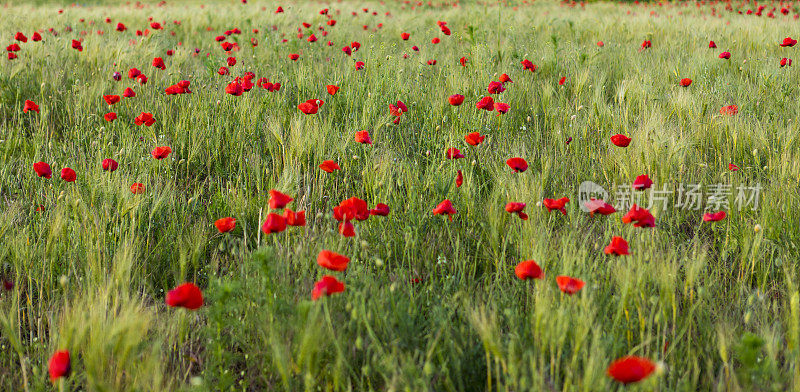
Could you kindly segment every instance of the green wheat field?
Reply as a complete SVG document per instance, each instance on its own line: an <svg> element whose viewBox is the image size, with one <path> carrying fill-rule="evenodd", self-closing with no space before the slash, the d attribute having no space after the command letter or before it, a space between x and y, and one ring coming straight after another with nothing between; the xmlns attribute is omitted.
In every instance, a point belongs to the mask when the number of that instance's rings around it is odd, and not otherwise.
<svg viewBox="0 0 800 392"><path fill-rule="evenodd" d="M791 64L800 30L797 3L705 2L632 3L521 1L192 1L172 2L2 3L0 83L0 391L800 391L800 76Z"/></svg>

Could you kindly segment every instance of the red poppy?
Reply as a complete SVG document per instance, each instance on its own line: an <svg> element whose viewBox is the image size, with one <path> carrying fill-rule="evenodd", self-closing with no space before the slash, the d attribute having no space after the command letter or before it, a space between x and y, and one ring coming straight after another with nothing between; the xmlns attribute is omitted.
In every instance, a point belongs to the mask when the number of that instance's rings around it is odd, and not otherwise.
<svg viewBox="0 0 800 392"><path fill-rule="evenodd" d="M284 11L282 7L280 6L278 6L278 7L274 13L283 13Z"/></svg>
<svg viewBox="0 0 800 392"><path fill-rule="evenodd" d="M703 216L703 220L706 222L713 222L720 221L725 219L727 215L725 211L718 211L720 212L712 213L705 213Z"/></svg>
<svg viewBox="0 0 800 392"><path fill-rule="evenodd" d="M6 50L9 52L13 52L20 51L21 49L21 48L18 44L14 43L6 47Z"/></svg>
<svg viewBox="0 0 800 392"><path fill-rule="evenodd" d="M324 268L334 271L345 271L350 261L349 257L327 250L323 250L318 254L317 261L318 265Z"/></svg>
<svg viewBox="0 0 800 392"><path fill-rule="evenodd" d="M599 41L595 44L599 47L604 47L604 43L603 41Z"/></svg>
<svg viewBox="0 0 800 392"><path fill-rule="evenodd" d="M494 104L494 108L498 113L498 115L507 113L510 109L510 107L508 104L499 102L495 102Z"/></svg>
<svg viewBox="0 0 800 392"><path fill-rule="evenodd" d="M526 206L526 203L514 202L508 202L505 207L505 211L513 214L514 213L518 214L519 218L523 220L528 220L528 215L523 211Z"/></svg>
<svg viewBox="0 0 800 392"><path fill-rule="evenodd" d="M636 190L643 190L648 189L652 186L653 182L646 174L644 174L636 177L632 185L633 189Z"/></svg>
<svg viewBox="0 0 800 392"><path fill-rule="evenodd" d="M77 177L76 172L72 169L68 167L67 168L63 168L60 175L62 179L66 182L75 182Z"/></svg>
<svg viewBox="0 0 800 392"><path fill-rule="evenodd" d="M729 163L728 168L731 171L738 171L739 169L740 168L736 165L732 163Z"/></svg>
<svg viewBox="0 0 800 392"><path fill-rule="evenodd" d="M484 141L485 137L485 135L480 135L480 133L478 132L473 132L466 135L465 136L465 141L469 144L473 146L476 146L480 144Z"/></svg>
<svg viewBox="0 0 800 392"><path fill-rule="evenodd" d="M504 92L505 90L503 83L495 81L492 81L487 88L488 93L491 94L498 94Z"/></svg>
<svg viewBox="0 0 800 392"><path fill-rule="evenodd" d="M617 134L610 137L611 141L615 146L622 147L627 147L630 143L632 139L622 134Z"/></svg>
<svg viewBox="0 0 800 392"><path fill-rule="evenodd" d="M22 32L17 32L14 37L15 40L25 43L29 40L28 39Z"/></svg>
<svg viewBox="0 0 800 392"><path fill-rule="evenodd" d="M338 221L349 221L353 219L360 220L366 220L370 214L366 201L355 197L353 197L341 202L338 206L334 207L333 212L334 218Z"/></svg>
<svg viewBox="0 0 800 392"><path fill-rule="evenodd" d="M322 277L322 279L316 282L312 291L312 299L317 300L323 296L329 296L333 294L342 292L345 290L345 286L342 282L338 281L335 277L326 275Z"/></svg>
<svg viewBox="0 0 800 392"><path fill-rule="evenodd" d="M51 382L54 383L60 378L69 376L71 372L71 365L70 352L67 350L62 350L60 351L56 351L51 357L48 364L48 370Z"/></svg>
<svg viewBox="0 0 800 392"><path fill-rule="evenodd" d="M352 54L352 50L350 46L345 46L341 49L346 55L351 56Z"/></svg>
<svg viewBox="0 0 800 392"><path fill-rule="evenodd" d="M155 121L151 113L142 112L140 116L139 116L134 119L135 124L140 126L143 125L147 126L151 126L153 125Z"/></svg>
<svg viewBox="0 0 800 392"><path fill-rule="evenodd" d="M273 189L269 191L270 196L269 203L269 207L272 209L281 209L283 208L294 200L293 198L281 192L280 192Z"/></svg>
<svg viewBox="0 0 800 392"><path fill-rule="evenodd" d="M355 139L358 143L371 145L372 141L369 134L367 130L363 130L355 133Z"/></svg>
<svg viewBox="0 0 800 392"><path fill-rule="evenodd" d="M436 208L432 211L434 215L447 215L452 222L452 216L458 212L453 208L452 202L446 198L445 200L438 204Z"/></svg>
<svg viewBox="0 0 800 392"><path fill-rule="evenodd" d="M516 172L520 173L525 172L528 168L528 164L526 160L518 157L514 157L507 160L506 162L509 167Z"/></svg>
<svg viewBox="0 0 800 392"><path fill-rule="evenodd" d="M291 54L290 53L289 57L291 60L296 61L300 58L299 54L293 54L295 53Z"/></svg>
<svg viewBox="0 0 800 392"><path fill-rule="evenodd" d="M166 294L165 301L168 306L173 307L182 307L191 310L195 310L199 308L204 304L201 290L192 282L182 284L171 290Z"/></svg>
<svg viewBox="0 0 800 392"><path fill-rule="evenodd" d="M370 215L381 216L388 216L390 212L390 209L388 205L383 203L378 203L374 209L370 209L369 212Z"/></svg>
<svg viewBox="0 0 800 392"><path fill-rule="evenodd" d="M566 81L566 77L561 77L558 83L560 85L564 85Z"/></svg>
<svg viewBox="0 0 800 392"><path fill-rule="evenodd" d="M537 279L543 279L544 275L542 270L540 266L533 260L527 260L521 262L515 266L515 274L518 278L522 280Z"/></svg>
<svg viewBox="0 0 800 392"><path fill-rule="evenodd" d="M404 40L408 40L410 38L410 34L405 32L401 33L401 39Z"/></svg>
<svg viewBox="0 0 800 392"><path fill-rule="evenodd" d="M653 362L646 358L631 356L626 356L615 361L608 367L607 374L615 380L624 384L628 384L641 381L651 375L657 367Z"/></svg>
<svg viewBox="0 0 800 392"><path fill-rule="evenodd" d="M140 74L140 75L136 77L136 81L141 84L143 85L147 83L148 79L145 74Z"/></svg>
<svg viewBox="0 0 800 392"><path fill-rule="evenodd" d="M465 98L463 95L458 94L454 94L449 96L448 99L449 104L453 106L460 106L463 102Z"/></svg>
<svg viewBox="0 0 800 392"><path fill-rule="evenodd" d="M446 153L446 158L449 159L458 159L466 157L461 153L459 149L455 148L449 148Z"/></svg>
<svg viewBox="0 0 800 392"><path fill-rule="evenodd" d="M71 43L71 47L74 49L78 50L80 53L83 49L82 44L80 40L75 40L73 39Z"/></svg>
<svg viewBox="0 0 800 392"><path fill-rule="evenodd" d="M326 88L328 93L332 96L336 94L338 92L339 88L338 86L334 85L327 85Z"/></svg>
<svg viewBox="0 0 800 392"><path fill-rule="evenodd" d="M44 162L37 162L33 164L33 168L35 172L39 177L43 177L47 179L50 179L52 175L52 171L50 165Z"/></svg>
<svg viewBox="0 0 800 392"><path fill-rule="evenodd" d="M109 112L111 113L106 113L104 116L105 121L110 122L112 122L117 119L117 114L113 112Z"/></svg>
<svg viewBox="0 0 800 392"><path fill-rule="evenodd" d="M609 215L617 211L612 205L611 205L602 200L591 198L590 200L584 203L584 205L592 217L596 213L603 215Z"/></svg>
<svg viewBox="0 0 800 392"><path fill-rule="evenodd" d="M509 76L509 75L506 74L504 73L499 77L499 81L504 84L507 83L513 83L513 82Z"/></svg>
<svg viewBox="0 0 800 392"><path fill-rule="evenodd" d="M119 102L121 99L122 98L118 95L104 95L103 98L105 101L109 106Z"/></svg>
<svg viewBox="0 0 800 392"><path fill-rule="evenodd" d="M646 209L633 204L631 208L622 219L622 223L634 223L634 227L655 227L654 218L652 214Z"/></svg>
<svg viewBox="0 0 800 392"><path fill-rule="evenodd" d="M650 40L644 40L641 45L640 51L645 49L653 47L652 46L652 44Z"/></svg>
<svg viewBox="0 0 800 392"><path fill-rule="evenodd" d="M679 83L681 87L689 87L692 83L692 79L686 78L682 78Z"/></svg>
<svg viewBox="0 0 800 392"><path fill-rule="evenodd" d="M468 60L466 57L461 57L459 61L461 65L461 66L466 67Z"/></svg>
<svg viewBox="0 0 800 392"><path fill-rule="evenodd" d="M721 59L730 59L731 55L731 53L729 52L721 52L718 57Z"/></svg>
<svg viewBox="0 0 800 392"><path fill-rule="evenodd" d="M284 217L288 226L296 226L301 227L306 225L305 211L299 211L295 212L288 208L284 210L283 218Z"/></svg>
<svg viewBox="0 0 800 392"><path fill-rule="evenodd" d="M563 197L559 199L549 199L547 198L543 199L543 206L548 209L548 211L556 210L560 211L564 215L566 215L565 205L571 200L567 197Z"/></svg>
<svg viewBox="0 0 800 392"><path fill-rule="evenodd" d="M131 98L136 96L135 92L132 90L133 89L129 87L125 89L123 93L123 97L127 98Z"/></svg>
<svg viewBox="0 0 800 392"><path fill-rule="evenodd" d="M792 65L792 61L791 59L783 58L779 61L780 67L790 66Z"/></svg>
<svg viewBox="0 0 800 392"><path fill-rule="evenodd" d="M531 72L535 72L537 69L537 65L534 64L530 61L526 59L524 59L521 63L523 66L523 70L530 70Z"/></svg>
<svg viewBox="0 0 800 392"><path fill-rule="evenodd" d="M265 221L262 226L261 230L266 234L279 233L285 230L287 224L286 219L284 216L273 213L269 213L267 216Z"/></svg>
<svg viewBox="0 0 800 392"><path fill-rule="evenodd" d="M798 41L789 37L785 37L787 38L784 38L780 45L782 47L793 47Z"/></svg>
<svg viewBox="0 0 800 392"><path fill-rule="evenodd" d="M244 90L242 86L239 82L235 81L233 81L226 86L225 91L228 94L235 96L241 96L244 92Z"/></svg>
<svg viewBox="0 0 800 392"><path fill-rule="evenodd" d="M115 171L118 167L118 163L114 160L109 158L103 160L101 164L104 171L108 171L111 172Z"/></svg>
<svg viewBox="0 0 800 392"><path fill-rule="evenodd" d="M160 147L156 147L150 152L154 159L161 160L169 156L169 155L172 151L170 147L168 146L158 146Z"/></svg>
<svg viewBox="0 0 800 392"><path fill-rule="evenodd" d="M713 40L709 42L708 47L711 48L717 48L717 46Z"/></svg>
<svg viewBox="0 0 800 392"><path fill-rule="evenodd" d="M327 160L322 162L319 166L319 168L328 173L332 173L332 172L337 170L341 170L340 166L334 161L330 160Z"/></svg>
<svg viewBox="0 0 800 392"><path fill-rule="evenodd" d="M354 237L355 235L354 225L348 220L339 223L339 233L343 236L347 238Z"/></svg>
<svg viewBox="0 0 800 392"><path fill-rule="evenodd" d="M737 105L728 105L730 106L725 106L720 109L720 113L724 115L733 116L737 114L739 110Z"/></svg>
<svg viewBox="0 0 800 392"><path fill-rule="evenodd" d="M618 255L616 256L625 255L629 255L629 248L628 244L622 237L614 236L611 240L610 244L605 247L604 253L608 255Z"/></svg>
<svg viewBox="0 0 800 392"><path fill-rule="evenodd" d="M476 104L476 108L481 109L488 111L493 111L494 109L494 101L492 97L490 96L486 96L480 99Z"/></svg>
<svg viewBox="0 0 800 392"><path fill-rule="evenodd" d="M355 66L356 70L360 70L364 68L365 67L365 63L362 61L357 61L355 64Z"/></svg>
<svg viewBox="0 0 800 392"><path fill-rule="evenodd" d="M144 184L140 183L133 183L130 188L130 191L134 194L142 194L145 192L145 188Z"/></svg>
<svg viewBox="0 0 800 392"><path fill-rule="evenodd" d="M161 57L155 57L152 62L152 66L158 68L162 70L165 70L166 68L164 61Z"/></svg>
<svg viewBox="0 0 800 392"><path fill-rule="evenodd" d="M559 276L555 279L560 290L565 293L571 295L576 293L582 289L585 285L585 282L579 279L567 276Z"/></svg>
<svg viewBox="0 0 800 392"><path fill-rule="evenodd" d="M33 111L37 113L41 112L40 111L39 107L35 102L30 100L26 100L24 104L23 111L23 113L27 113L29 111Z"/></svg>

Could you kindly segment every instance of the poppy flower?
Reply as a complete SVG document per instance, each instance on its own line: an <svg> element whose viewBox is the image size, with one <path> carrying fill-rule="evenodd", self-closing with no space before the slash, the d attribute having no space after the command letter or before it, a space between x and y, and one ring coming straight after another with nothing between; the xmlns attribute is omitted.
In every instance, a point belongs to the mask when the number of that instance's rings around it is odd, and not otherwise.
<svg viewBox="0 0 800 392"><path fill-rule="evenodd" d="M164 61L161 57L155 57L152 62L152 66L156 68L158 68L162 70L165 70L166 68Z"/></svg>
<svg viewBox="0 0 800 392"><path fill-rule="evenodd" d="M721 59L730 59L731 55L731 53L729 52L721 52L718 57Z"/></svg>
<svg viewBox="0 0 800 392"><path fill-rule="evenodd" d="M355 133L355 139L358 143L371 145L372 141L369 134L367 130L363 130Z"/></svg>
<svg viewBox="0 0 800 392"><path fill-rule="evenodd" d="M712 213L705 213L703 216L703 220L706 222L713 222L720 221L725 219L727 215L725 211L718 211L720 212Z"/></svg>
<svg viewBox="0 0 800 392"><path fill-rule="evenodd" d="M355 64L355 66L356 70L360 70L364 68L365 67L365 63L362 61L357 61Z"/></svg>
<svg viewBox="0 0 800 392"><path fill-rule="evenodd" d="M432 59L427 61L427 65L436 65L437 63L438 62L434 59Z"/></svg>
<svg viewBox="0 0 800 392"><path fill-rule="evenodd" d="M679 83L681 87L689 87L692 83L692 79L686 78L682 78Z"/></svg>
<svg viewBox="0 0 800 392"><path fill-rule="evenodd" d="M297 61L299 58L300 57L299 54L295 54L293 53L289 55L289 58L293 61Z"/></svg>
<svg viewBox="0 0 800 392"><path fill-rule="evenodd" d="M780 45L782 47L793 47L798 41L789 37L785 37L787 38L784 38Z"/></svg>
<svg viewBox="0 0 800 392"><path fill-rule="evenodd" d="M790 66L792 65L792 61L791 59L783 58L779 61L780 67Z"/></svg>
<svg viewBox="0 0 800 392"><path fill-rule="evenodd" d="M217 73L222 76L229 75L230 73L229 69L226 67L222 66L218 69Z"/></svg>
<svg viewBox="0 0 800 392"><path fill-rule="evenodd" d="M592 217L596 213L603 215L609 215L617 211L612 205L611 205L602 200L591 198L590 200L584 203L584 205Z"/></svg>
<svg viewBox="0 0 800 392"><path fill-rule="evenodd" d="M622 219L622 223L634 223L634 227L638 227L642 228L655 226L654 222L654 218L652 214L646 209L633 204L631 208Z"/></svg>
<svg viewBox="0 0 800 392"><path fill-rule="evenodd" d="M499 81L504 84L507 83L513 83L513 81L507 74L503 73L499 78Z"/></svg>
<svg viewBox="0 0 800 392"><path fill-rule="evenodd" d="M111 113L106 113L104 116L105 121L110 122L112 122L117 119L117 114L113 112L109 112Z"/></svg>
<svg viewBox="0 0 800 392"><path fill-rule="evenodd" d="M122 23L118 23L115 28L115 30L119 32L123 32L127 30L127 27Z"/></svg>
<svg viewBox="0 0 800 392"><path fill-rule="evenodd" d="M6 47L6 50L9 52L13 52L20 51L21 49L21 48L18 44L14 43Z"/></svg>
<svg viewBox="0 0 800 392"><path fill-rule="evenodd" d="M74 49L78 50L80 53L83 49L82 44L80 40L75 40L73 39L71 43L71 47Z"/></svg>
<svg viewBox="0 0 800 392"><path fill-rule="evenodd" d="M636 177L632 185L633 189L636 190L643 190L648 189L652 186L653 182L646 174L644 174Z"/></svg>
<svg viewBox="0 0 800 392"><path fill-rule="evenodd" d="M15 40L25 43L29 40L28 39L22 32L17 32L14 37Z"/></svg>
<svg viewBox="0 0 800 392"><path fill-rule="evenodd" d="M515 274L518 278L522 280L539 279L543 279L544 276L541 267L533 260L527 260L521 262L515 266Z"/></svg>
<svg viewBox="0 0 800 392"><path fill-rule="evenodd" d="M526 160L518 157L514 157L507 160L506 162L509 167L515 172L520 173L525 172L528 168L528 164Z"/></svg>
<svg viewBox="0 0 800 392"><path fill-rule="evenodd" d="M342 282L338 281L335 277L326 275L316 282L312 291L312 300L317 300L323 296L329 296L333 294L342 292L345 290L345 286Z"/></svg>
<svg viewBox="0 0 800 392"><path fill-rule="evenodd" d="M261 230L266 234L279 233L285 230L287 224L286 219L284 216L273 213L269 213L267 216L265 221L262 226Z"/></svg>
<svg viewBox="0 0 800 392"><path fill-rule="evenodd" d="M481 109L488 111L493 111L494 109L494 101L492 97L490 96L486 96L480 99L476 104L476 108Z"/></svg>
<svg viewBox="0 0 800 392"><path fill-rule="evenodd" d="M347 238L354 237L355 235L354 225L348 220L346 221L340 222L338 228L341 235Z"/></svg>
<svg viewBox="0 0 800 392"><path fill-rule="evenodd" d="M123 91L123 97L128 98L132 98L136 96L136 95L133 89L129 87Z"/></svg>
<svg viewBox="0 0 800 392"><path fill-rule="evenodd" d="M728 105L730 106L725 106L720 109L720 113L724 115L731 116L735 116L738 112L738 106L736 105Z"/></svg>
<svg viewBox="0 0 800 392"><path fill-rule="evenodd" d="M40 111L39 107L35 102L30 100L26 100L24 104L23 111L23 113L27 113L29 111L33 111L37 113L41 112Z"/></svg>
<svg viewBox="0 0 800 392"><path fill-rule="evenodd" d="M390 209L388 205L383 203L378 203L374 209L370 209L369 212L370 215L381 216L388 216L390 212Z"/></svg>
<svg viewBox="0 0 800 392"><path fill-rule="evenodd" d="M61 350L54 353L49 360L48 365L48 370L51 382L54 383L60 378L69 376L71 372L71 365L70 352L67 350Z"/></svg>
<svg viewBox="0 0 800 392"><path fill-rule="evenodd" d="M495 81L492 81L487 88L487 91L491 94L498 94L504 92L505 90L503 83Z"/></svg>
<svg viewBox="0 0 800 392"><path fill-rule="evenodd" d="M456 187L459 188L462 186L463 182L463 175L461 170L458 170L455 182L456 183Z"/></svg>
<svg viewBox="0 0 800 392"><path fill-rule="evenodd" d="M461 57L459 61L461 66L465 68L468 61L468 59L466 57Z"/></svg>
<svg viewBox="0 0 800 392"><path fill-rule="evenodd" d="M341 49L346 55L351 56L352 54L352 48L349 46L345 46Z"/></svg>
<svg viewBox="0 0 800 392"><path fill-rule="evenodd" d="M558 84L563 86L564 85L566 81L566 77L561 77L558 83Z"/></svg>
<svg viewBox="0 0 800 392"><path fill-rule="evenodd" d="M485 135L480 135L480 133L478 132L473 132L466 135L465 136L465 141L469 144L473 146L477 146L483 142L485 138Z"/></svg>
<svg viewBox="0 0 800 392"><path fill-rule="evenodd" d="M615 146L622 147L627 147L630 143L632 139L622 134L617 134L610 137L611 141Z"/></svg>
<svg viewBox="0 0 800 392"><path fill-rule="evenodd" d="M528 220L528 215L523 211L526 206L525 203L514 202L510 202L505 205L505 211L513 214L514 213L518 214L519 218L523 220Z"/></svg>
<svg viewBox="0 0 800 392"><path fill-rule="evenodd" d="M340 166L335 162L331 160L327 160L322 162L319 166L319 168L328 173L332 173L332 172L337 170L341 170Z"/></svg>
<svg viewBox="0 0 800 392"><path fill-rule="evenodd" d="M306 226L305 211L299 211L295 212L288 208L284 210L283 218L284 217L288 226Z"/></svg>
<svg viewBox="0 0 800 392"><path fill-rule="evenodd" d="M446 198L445 200L438 204L436 208L432 211L434 215L447 215L452 222L452 216L458 212L453 208L452 202Z"/></svg>
<svg viewBox="0 0 800 392"><path fill-rule="evenodd" d="M460 106L463 102L465 98L463 95L458 94L454 94L449 96L448 99L449 104L453 106Z"/></svg>
<svg viewBox="0 0 800 392"><path fill-rule="evenodd" d="M145 192L145 188L144 184L140 183L133 183L130 188L130 191L134 194L142 194Z"/></svg>
<svg viewBox="0 0 800 392"><path fill-rule="evenodd" d="M284 10L281 6L277 6L279 7L273 12L277 14L278 13L283 13L284 11Z"/></svg>
<svg viewBox="0 0 800 392"><path fill-rule="evenodd" d="M8 60L13 60L19 57L14 53L13 52L9 52L7 56L8 56Z"/></svg>
<svg viewBox="0 0 800 392"><path fill-rule="evenodd" d="M709 42L708 47L709 48L717 48L717 45L716 44L713 40Z"/></svg>
<svg viewBox="0 0 800 392"><path fill-rule="evenodd" d="M548 209L548 211L556 210L561 211L562 215L566 215L565 205L571 200L565 197L558 199L549 199L547 198L543 199L543 206Z"/></svg>
<svg viewBox="0 0 800 392"><path fill-rule="evenodd" d="M140 116L136 117L134 120L135 124L139 126L143 125L148 126L148 127L153 125L155 121L151 113L142 112Z"/></svg>
<svg viewBox="0 0 800 392"><path fill-rule="evenodd" d="M141 84L143 85L147 83L148 79L145 74L140 74L140 75L136 77L136 81Z"/></svg>
<svg viewBox="0 0 800 392"><path fill-rule="evenodd" d="M67 168L63 168L61 171L60 177L66 182L75 182L77 177L76 172L72 169L68 167Z"/></svg>
<svg viewBox="0 0 800 392"><path fill-rule="evenodd" d="M43 177L47 179L50 179L52 175L52 171L50 165L44 162L37 162L33 164L33 168L38 177Z"/></svg>
<svg viewBox="0 0 800 392"><path fill-rule="evenodd" d="M495 102L494 104L494 108L498 113L498 115L507 113L510 109L510 107L508 104L499 102Z"/></svg>
<svg viewBox="0 0 800 392"><path fill-rule="evenodd" d="M319 39L313 34L311 34L306 40L311 43L315 42Z"/></svg>
<svg viewBox="0 0 800 392"><path fill-rule="evenodd" d="M408 40L410 38L410 34L405 32L401 33L401 39L404 40Z"/></svg>
<svg viewBox="0 0 800 392"><path fill-rule="evenodd" d="M555 279L560 290L565 293L571 295L576 293L582 289L585 285L585 282L579 279L567 276L559 276Z"/></svg>
<svg viewBox="0 0 800 392"><path fill-rule="evenodd" d="M293 198L281 192L280 192L273 189L269 191L270 196L269 203L269 207L272 209L281 209L283 208L294 200Z"/></svg>
<svg viewBox="0 0 800 392"><path fill-rule="evenodd" d="M623 255L629 255L629 248L628 244L622 237L614 236L611 240L610 244L605 247L604 253L608 255L614 255L618 256Z"/></svg>
<svg viewBox="0 0 800 392"><path fill-rule="evenodd" d="M640 50L640 51L645 49L653 47L652 46L652 44L650 40L644 40L641 45Z"/></svg>
<svg viewBox="0 0 800 392"><path fill-rule="evenodd" d="M656 368L656 366L653 362L646 358L631 356L626 356L615 361L608 367L607 372L608 375L615 380L624 384L628 384L638 382L646 378L652 374Z"/></svg>
<svg viewBox="0 0 800 392"><path fill-rule="evenodd" d="M324 268L334 271L345 271L350 260L349 258L343 255L327 250L323 250L318 254L317 261L318 265Z"/></svg>
<svg viewBox="0 0 800 392"><path fill-rule="evenodd" d="M122 98L118 95L104 95L103 98L105 101L109 106L119 102L121 99Z"/></svg>
<svg viewBox="0 0 800 392"><path fill-rule="evenodd" d="M168 146L158 146L160 147L156 147L150 152L154 159L161 160L169 156L169 155L172 151L170 147Z"/></svg>
<svg viewBox="0 0 800 392"><path fill-rule="evenodd" d="M338 92L339 88L338 86L334 85L327 85L326 88L328 93L332 96L336 94Z"/></svg>
<svg viewBox="0 0 800 392"><path fill-rule="evenodd" d="M458 159L466 157L461 153L459 149L455 148L449 148L446 153L446 158L449 159Z"/></svg>
<svg viewBox="0 0 800 392"><path fill-rule="evenodd" d="M233 81L226 86L225 91L228 94L235 96L241 96L244 92L244 90L241 84L236 81Z"/></svg>
<svg viewBox="0 0 800 392"><path fill-rule="evenodd" d="M603 41L599 41L595 44L599 47L604 47L604 43Z"/></svg>
<svg viewBox="0 0 800 392"><path fill-rule="evenodd" d="M334 207L333 212L334 218L338 221L349 221L353 219L360 220L366 220L370 215L366 201L355 197L352 197L341 202L338 206Z"/></svg>
<svg viewBox="0 0 800 392"><path fill-rule="evenodd" d="M171 290L166 294L165 301L168 306L173 307L182 307L191 310L195 310L199 308L203 305L203 298L201 290L192 282L182 284Z"/></svg>
<svg viewBox="0 0 800 392"><path fill-rule="evenodd" d="M108 171L111 172L115 171L118 167L118 163L114 160L109 158L103 160L101 164L104 171Z"/></svg>
<svg viewBox="0 0 800 392"><path fill-rule="evenodd" d="M730 171L734 171L734 172L739 170L739 167L736 165L732 163L729 163L728 168Z"/></svg>
<svg viewBox="0 0 800 392"><path fill-rule="evenodd" d="M534 64L530 61L526 59L525 59L521 61L522 67L523 65L523 70L530 70L531 72L535 72L537 69L537 65Z"/></svg>

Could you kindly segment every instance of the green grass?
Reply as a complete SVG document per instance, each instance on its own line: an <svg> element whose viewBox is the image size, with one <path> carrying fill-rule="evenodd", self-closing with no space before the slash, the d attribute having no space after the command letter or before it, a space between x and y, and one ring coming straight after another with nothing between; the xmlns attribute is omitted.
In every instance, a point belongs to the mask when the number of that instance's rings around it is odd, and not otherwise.
<svg viewBox="0 0 800 392"><path fill-rule="evenodd" d="M50 5L8 5L0 19L0 35L9 46L15 33L42 29L43 42L23 44L17 60L0 62L0 278L14 282L14 289L0 292L0 390L162 391L167 390L595 391L794 390L800 388L800 298L798 268L800 233L800 141L797 70L777 64L798 49L777 46L799 23L790 16L754 17L704 6L591 4L572 8L553 3L420 7L394 2L283 3L285 14L273 14L279 3L208 2L74 7ZM635 228L620 221L625 211L593 218L578 208L578 184L592 180L612 192L642 173L672 191L680 184L731 184L733 191L726 221L703 223L701 210L655 209L656 228ZM293 209L307 212L308 226L266 236L258 231L267 213L270 188L294 196ZM356 238L339 236L331 208L353 196L392 207L391 215L356 223ZM625 355L643 356L663 364L661 371L637 385L623 387L605 374L610 361ZM165 293L186 280L201 286L207 304L196 312L165 306ZM247 70L284 86L276 94L256 88L237 98L224 93L225 86ZM510 112L500 117L473 107L502 72L514 80L496 100L510 104ZM215 74L227 57L213 37L237 26L242 32L231 77ZM72 353L72 375L52 385L46 364L53 352L66 349ZM344 293L311 302L313 283L327 273L347 284ZM346 273L325 272L315 261L323 248L352 258ZM737 186L763 185L759 209L733 207ZM119 94L130 85L138 95L112 106L120 119L107 124L103 94ZM530 258L543 267L544 280L520 281L513 266ZM554 280L559 274L582 278L587 284L576 296L561 294ZM629 241L632 255L615 258L602 252L614 235ZM543 198L571 197L566 217L538 206ZM442 200L451 199L457 212L452 222L430 212ZM510 201L526 202L530 219L524 222L502 209ZM193 94L165 96L164 87L188 78ZM317 115L303 115L296 106L309 98L326 101ZM227 215L238 219L235 231L219 235L212 222ZM320 40L312 44L296 37L301 22L309 22ZM529 160L528 172L514 174L504 162L515 155ZM396 126L387 106L399 99L410 109ZM41 160L53 166L53 179L37 178L31 166ZM473 130L489 136L479 147L468 146L462 137ZM167 29L137 37L150 15ZM614 147L608 138L619 132L634 138L628 149ZM151 111L157 120L152 127L134 126L133 117ZM316 167L325 159L337 160L343 170L329 175ZM168 159L155 161L149 151L165 144L174 150ZM150 78L143 87L126 77L133 66ZM57 177L62 167L74 168L79 180L69 184ZM374 145L355 144L353 133L369 129ZM116 173L103 172L100 162L107 157L120 162ZM105 31L84 36L82 53L69 47L82 31ZM450 107L446 97L458 93L467 96L462 107ZM363 46L349 58L339 49L354 40ZM467 159L445 160L449 147L461 148ZM22 113L26 98L40 104L41 113ZM718 109L735 103L740 108L737 116L721 116ZM133 182L145 183L146 193L134 196L128 189ZM149 65L156 55L165 58L166 72ZM327 26L321 8L330 8L337 25ZM447 21L453 35L441 35L436 21ZM538 65L536 73L521 70L525 58ZM325 92L327 83L342 87L333 98ZM465 184L457 189L453 179L460 168ZM118 21L129 26L124 34L112 30ZM677 81L689 77L695 83L682 89ZM652 49L638 50L644 39L652 40ZM733 53L729 61L716 57L722 50ZM123 72L123 81L112 81L113 71Z"/></svg>

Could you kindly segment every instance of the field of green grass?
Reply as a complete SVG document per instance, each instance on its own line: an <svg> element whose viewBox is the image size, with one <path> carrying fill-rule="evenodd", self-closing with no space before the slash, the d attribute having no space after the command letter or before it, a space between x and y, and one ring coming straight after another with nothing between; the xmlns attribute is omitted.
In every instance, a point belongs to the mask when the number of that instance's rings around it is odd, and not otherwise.
<svg viewBox="0 0 800 392"><path fill-rule="evenodd" d="M0 35L8 53L0 61L0 391L772 391L800 389L800 78L793 66L778 64L800 48L779 44L800 34L795 3L735 3L569 4L543 1L451 4L391 1L281 2L213 1L76 5L1 3ZM270 207L271 189L295 199L285 208L305 212L305 225L268 233L285 210ZM611 376L611 362L632 355L647 364L647 378L625 385ZM614 214L587 214L582 184L589 181L606 190ZM390 214L341 218L333 209L354 196L371 208L386 203ZM168 299L169 291L190 282L202 291L202 307ZM654 215L654 227L637 227L628 220L631 197ZM346 271L332 271L317 264L323 249L349 257ZM344 284L344 290L312 299L312 291L325 274ZM542 268L538 279L520 279L514 268L530 259ZM630 254L617 256L604 251L616 235L628 242ZM486 95L510 107L506 114L475 107ZM556 283L560 275L586 282L576 293ZM167 95L166 88L188 80L191 93ZM505 161L515 157L526 159L529 169L516 173ZM526 220L504 209L509 202L525 203ZM214 223L224 217L236 218L234 230L222 233ZM127 87L137 94L108 106L105 95L122 95ZM653 180L648 190L631 190L640 174ZM563 214L544 199L569 198ZM453 215L432 213L445 200L452 202ZM616 133L632 138L627 148L611 142ZM464 140L474 131L486 138L475 147ZM151 126L135 124L141 113L153 114ZM328 174L319 167L329 159L341 168ZM367 130L372 144L357 143L356 132ZM154 159L156 146L172 149L164 159ZM69 351L69 370L53 354ZM146 75L148 82L128 77L132 67ZM74 169L76 181L62 179L62 168ZM465 96L460 107L447 102L455 93ZM102 167L106 158L119 163L115 172ZM703 219L720 210L728 214L723 220ZM282 86L269 92L261 78ZM164 59L164 70L152 66L155 57Z"/></svg>

